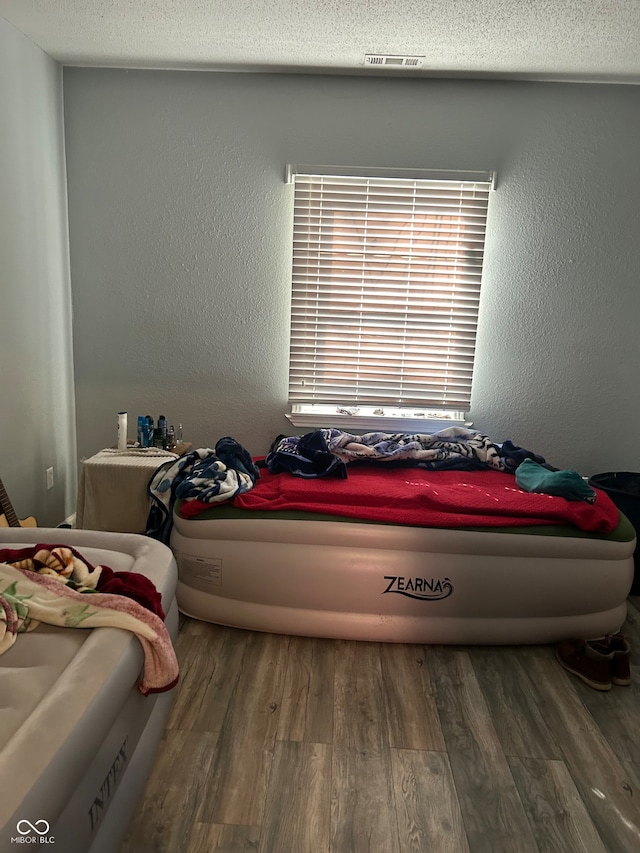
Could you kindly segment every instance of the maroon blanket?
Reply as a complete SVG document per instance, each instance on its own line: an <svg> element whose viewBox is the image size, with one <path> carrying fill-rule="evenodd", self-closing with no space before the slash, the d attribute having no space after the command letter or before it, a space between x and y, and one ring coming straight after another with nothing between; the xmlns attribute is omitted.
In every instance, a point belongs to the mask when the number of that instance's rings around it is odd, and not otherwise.
<svg viewBox="0 0 640 853"><path fill-rule="evenodd" d="M29 570L51 575L58 575L59 579L76 581L75 588L91 588L98 592L108 594L119 594L130 598L157 615L160 619L165 620L161 596L150 579L143 574L126 571L116 571L105 565L95 567L76 549L71 546L56 544L38 544L14 549L0 549L0 562L11 564L23 570ZM97 571L97 579L95 583L79 583L78 569L83 568L82 575L95 577Z"/></svg>
<svg viewBox="0 0 640 853"><path fill-rule="evenodd" d="M265 468L253 489L234 498L230 503L237 508L266 511L297 510L408 525L451 528L561 524L571 524L582 530L606 533L616 528L619 516L618 510L607 494L598 490L595 504L522 491L516 484L514 475L495 471L429 471L419 468L384 468L354 465L349 467L349 477L343 480L334 478L302 479L286 473L272 474ZM197 516L205 510L216 511L212 504L194 500L181 503L180 516L187 518Z"/></svg>

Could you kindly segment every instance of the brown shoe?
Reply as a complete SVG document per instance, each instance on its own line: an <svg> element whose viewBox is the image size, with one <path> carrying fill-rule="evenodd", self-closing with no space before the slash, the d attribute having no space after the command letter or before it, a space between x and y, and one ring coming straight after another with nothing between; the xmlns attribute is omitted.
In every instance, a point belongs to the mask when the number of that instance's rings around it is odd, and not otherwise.
<svg viewBox="0 0 640 853"><path fill-rule="evenodd" d="M629 686L631 683L631 670L630 666L631 650L630 644L621 633L606 636L606 644L609 651L613 652L614 657L611 666L611 680L613 684L623 686Z"/></svg>
<svg viewBox="0 0 640 853"><path fill-rule="evenodd" d="M556 657L563 667L577 676L592 688L601 691L608 691L612 688L611 671L614 654L604 642L594 641L589 642L579 639L562 641L556 648Z"/></svg>

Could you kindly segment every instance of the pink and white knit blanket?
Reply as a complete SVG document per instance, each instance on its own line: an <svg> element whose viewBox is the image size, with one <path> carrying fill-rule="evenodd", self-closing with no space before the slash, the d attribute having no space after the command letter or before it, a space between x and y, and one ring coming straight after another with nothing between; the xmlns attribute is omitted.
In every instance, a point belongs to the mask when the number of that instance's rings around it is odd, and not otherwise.
<svg viewBox="0 0 640 853"><path fill-rule="evenodd" d="M18 568L8 563L0 563L0 654L12 646L20 633L31 631L41 622L62 627L84 628L105 627L119 627L136 634L142 646L144 654L143 678L138 688L142 694L167 691L177 684L179 673L177 659L167 628L160 617L127 596L89 591L79 592L53 575Z"/></svg>

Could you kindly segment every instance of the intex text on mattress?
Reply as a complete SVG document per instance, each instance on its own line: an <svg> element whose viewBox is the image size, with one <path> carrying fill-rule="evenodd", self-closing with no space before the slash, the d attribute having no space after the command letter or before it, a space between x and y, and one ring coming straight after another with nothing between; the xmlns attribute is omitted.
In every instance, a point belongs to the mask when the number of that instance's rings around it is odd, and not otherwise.
<svg viewBox="0 0 640 853"><path fill-rule="evenodd" d="M120 628L62 628L41 624L32 632L19 635L15 644L0 656L1 709L0 719L0 850L7 851L26 843L54 843L51 849L72 853L116 853L146 782L172 701L173 691L142 695L139 688L143 663L143 648L135 635ZM78 530L9 528L0 531L0 548L19 548L41 542L69 545L79 550L93 565L103 564L117 571L140 572L149 577L162 597L166 625L173 640L177 635L178 614L175 600L176 564L168 548L143 536Z"/></svg>

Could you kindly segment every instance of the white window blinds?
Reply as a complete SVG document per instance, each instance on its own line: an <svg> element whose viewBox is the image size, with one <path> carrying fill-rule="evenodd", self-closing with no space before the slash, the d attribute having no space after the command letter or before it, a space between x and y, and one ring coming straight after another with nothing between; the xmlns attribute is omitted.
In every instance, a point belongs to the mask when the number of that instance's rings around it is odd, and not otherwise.
<svg viewBox="0 0 640 853"><path fill-rule="evenodd" d="M470 402L489 190L493 179L493 173L474 174L473 178L351 176L342 174L316 174L293 167L290 174L295 184L289 398L293 406L317 404L430 407L468 411Z"/></svg>

